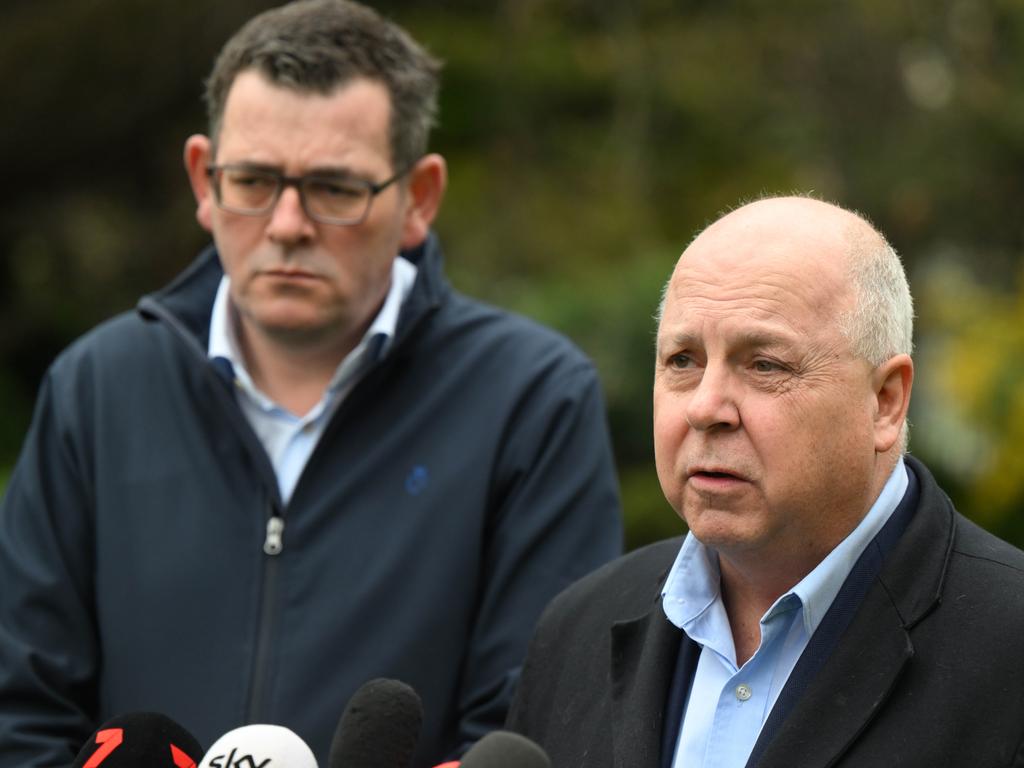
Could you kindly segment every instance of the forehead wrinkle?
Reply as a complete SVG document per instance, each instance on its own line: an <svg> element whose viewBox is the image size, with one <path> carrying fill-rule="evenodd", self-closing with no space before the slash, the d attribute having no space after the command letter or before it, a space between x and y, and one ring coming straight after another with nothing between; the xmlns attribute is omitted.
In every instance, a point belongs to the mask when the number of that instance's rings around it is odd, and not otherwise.
<svg viewBox="0 0 1024 768"><path fill-rule="evenodd" d="M840 308L847 300L849 291L836 279L841 272L836 269L811 269L806 260L788 258L786 254L776 254L766 249L740 261L725 265L713 254L684 254L678 263L666 297L666 314L673 309L677 314L693 308L711 314L746 312L759 319L776 319L793 328L793 318L809 316L828 322L838 320Z"/></svg>
<svg viewBox="0 0 1024 768"><path fill-rule="evenodd" d="M792 280L785 280L783 275L774 276L769 275L745 277L741 276L729 285L716 284L706 280L686 278L676 283L666 302L666 315L681 321L698 316L719 320L744 317L761 322L772 322L793 328L791 317L795 306L816 310L824 301L811 301L801 290L793 290Z"/></svg>
<svg viewBox="0 0 1024 768"><path fill-rule="evenodd" d="M723 336L730 349L737 351L771 350L791 348L797 340L797 336L777 332L767 329L753 329L741 328L733 332L727 331ZM659 338L659 346L669 345L673 348L684 349L703 349L706 345L704 337L701 333L685 330L668 331Z"/></svg>

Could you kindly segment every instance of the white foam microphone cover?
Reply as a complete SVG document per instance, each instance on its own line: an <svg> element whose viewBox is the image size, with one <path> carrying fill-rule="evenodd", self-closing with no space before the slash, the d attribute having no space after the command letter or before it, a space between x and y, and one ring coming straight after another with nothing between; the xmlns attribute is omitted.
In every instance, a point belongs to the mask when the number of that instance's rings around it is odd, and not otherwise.
<svg viewBox="0 0 1024 768"><path fill-rule="evenodd" d="M216 740L203 757L199 768L258 768L262 766L277 768L319 768L311 748L296 734L284 726L265 724L252 724L233 729Z"/></svg>

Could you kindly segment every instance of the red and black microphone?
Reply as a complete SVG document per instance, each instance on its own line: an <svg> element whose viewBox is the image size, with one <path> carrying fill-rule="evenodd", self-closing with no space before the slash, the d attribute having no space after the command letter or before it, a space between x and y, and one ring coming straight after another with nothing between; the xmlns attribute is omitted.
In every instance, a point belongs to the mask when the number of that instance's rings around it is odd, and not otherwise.
<svg viewBox="0 0 1024 768"><path fill-rule="evenodd" d="M202 756L203 751L198 741L184 727L165 715L149 712L137 712L115 716L103 724L82 748L73 763L71 768L195 768Z"/></svg>

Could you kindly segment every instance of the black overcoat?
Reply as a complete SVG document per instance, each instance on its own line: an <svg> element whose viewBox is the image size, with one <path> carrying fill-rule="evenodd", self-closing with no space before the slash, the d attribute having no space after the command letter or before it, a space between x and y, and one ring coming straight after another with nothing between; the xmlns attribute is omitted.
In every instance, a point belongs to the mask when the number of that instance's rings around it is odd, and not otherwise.
<svg viewBox="0 0 1024 768"><path fill-rule="evenodd" d="M920 501L904 533L886 558L840 640L774 735L748 768L790 768L849 767L1024 766L1024 553L960 516L923 464L909 456L906 463L920 481ZM667 621L660 605L660 590L682 541L673 538L630 553L574 584L550 603L534 636L508 726L543 745L556 768L658 768L662 763L661 746L667 699L683 633Z"/></svg>

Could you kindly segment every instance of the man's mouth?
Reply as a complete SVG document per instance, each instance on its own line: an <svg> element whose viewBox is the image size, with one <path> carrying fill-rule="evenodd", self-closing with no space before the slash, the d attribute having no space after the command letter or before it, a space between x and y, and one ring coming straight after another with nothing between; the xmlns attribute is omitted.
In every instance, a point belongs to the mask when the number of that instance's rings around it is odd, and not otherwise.
<svg viewBox="0 0 1024 768"><path fill-rule="evenodd" d="M708 468L694 468L688 471L688 478L693 479L723 480L746 481L745 477L738 473L726 468L716 467L710 467Z"/></svg>
<svg viewBox="0 0 1024 768"><path fill-rule="evenodd" d="M704 468L698 467L690 470L690 475L698 475L719 476L740 477L737 473L728 469L722 468Z"/></svg>
<svg viewBox="0 0 1024 768"><path fill-rule="evenodd" d="M273 268L264 270L262 273L266 276L273 277L296 280L308 280L317 279L317 275L312 272L300 269L288 268Z"/></svg>

